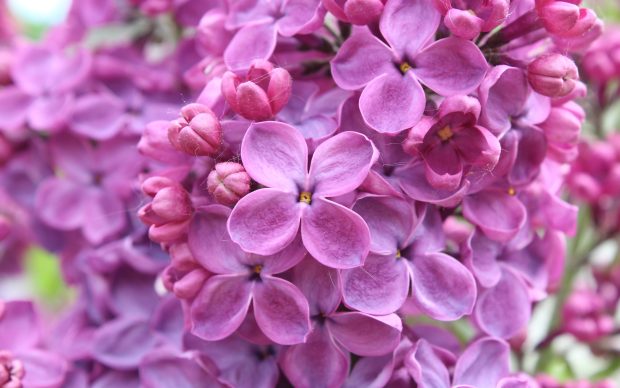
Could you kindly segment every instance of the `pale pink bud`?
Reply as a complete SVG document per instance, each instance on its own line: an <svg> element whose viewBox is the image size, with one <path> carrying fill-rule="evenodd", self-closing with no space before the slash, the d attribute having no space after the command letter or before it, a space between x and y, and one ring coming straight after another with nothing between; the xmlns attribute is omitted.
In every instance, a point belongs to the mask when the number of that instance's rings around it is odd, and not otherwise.
<svg viewBox="0 0 620 388"><path fill-rule="evenodd" d="M171 144L177 149L190 155L199 156L214 156L219 150L222 139L222 131L220 123L218 119L212 111L207 106L196 103L192 103L187 105L181 109L181 117L173 122L168 130L168 137Z"/></svg>
<svg viewBox="0 0 620 388"><path fill-rule="evenodd" d="M535 91L546 96L553 97L561 97L570 93L574 88L579 77L577 68L574 62L569 58L560 54L553 53L553 54L544 55L539 57L528 65L528 79L530 84Z"/></svg>
<svg viewBox="0 0 620 388"><path fill-rule="evenodd" d="M288 71L282 68L275 68L270 62L263 60L255 60L246 74L246 80L244 81L232 72L228 72L223 75L221 89L224 97L232 110L247 119L257 121L267 120L274 117L287 103L291 96L292 84L292 79Z"/></svg>
<svg viewBox="0 0 620 388"><path fill-rule="evenodd" d="M366 25L379 19L383 11L384 3L380 0L347 0L344 6L344 13L352 24L359 25Z"/></svg>
<svg viewBox="0 0 620 388"><path fill-rule="evenodd" d="M153 196L153 201L141 208L138 212L138 216L143 223L150 225L149 230L149 237L154 241L162 243L171 242L177 240L183 236L186 232L193 213L193 206L188 192L179 184L167 178L159 177L148 178L144 183L142 187L143 191L149 195Z"/></svg>
<svg viewBox="0 0 620 388"><path fill-rule="evenodd" d="M207 181L207 187L209 192L217 202L224 205L231 206L248 193L250 189L250 178L242 165L238 163L230 162L218 163L208 176Z"/></svg>
<svg viewBox="0 0 620 388"><path fill-rule="evenodd" d="M195 297L201 289L204 283L210 275L204 269L200 268L196 268L186 274L175 282L172 287L172 290L176 296L182 299L190 299Z"/></svg>
<svg viewBox="0 0 620 388"><path fill-rule="evenodd" d="M550 32L554 34L563 34L573 28L579 19L580 11L579 6L563 1L554 1L548 3L539 9L539 15L545 28Z"/></svg>
<svg viewBox="0 0 620 388"><path fill-rule="evenodd" d="M474 14L467 10L462 10L451 8L445 16L444 21L446 26L454 36L460 37L466 39L472 39L479 35L481 31L483 23L483 20Z"/></svg>

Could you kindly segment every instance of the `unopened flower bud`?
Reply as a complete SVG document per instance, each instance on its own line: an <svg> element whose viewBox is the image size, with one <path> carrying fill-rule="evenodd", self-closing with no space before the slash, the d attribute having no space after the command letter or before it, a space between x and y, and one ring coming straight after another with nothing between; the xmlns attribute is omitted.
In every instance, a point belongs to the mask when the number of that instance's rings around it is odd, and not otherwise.
<svg viewBox="0 0 620 388"><path fill-rule="evenodd" d="M538 7L538 13L546 30L554 34L563 34L573 28L579 19L580 13L579 6L565 1L552 1L550 2L546 2L542 7Z"/></svg>
<svg viewBox="0 0 620 388"><path fill-rule="evenodd" d="M543 95L551 97L561 97L570 93L574 88L579 77L577 68L574 62L569 58L560 54L555 54L544 55L539 57L528 65L528 79L530 84L535 91Z"/></svg>
<svg viewBox="0 0 620 388"><path fill-rule="evenodd" d="M452 8L446 14L444 20L446 26L454 36L460 37L466 39L472 39L479 35L481 31L483 23L483 20L476 15L467 10L463 10Z"/></svg>
<svg viewBox="0 0 620 388"><path fill-rule="evenodd" d="M166 178L154 177L145 181L143 185L143 191L152 196L154 200L140 209L138 215L142 222L149 225L149 237L153 240L161 243L175 241L185 234L193 213L193 208L191 200L188 193L181 185Z"/></svg>
<svg viewBox="0 0 620 388"><path fill-rule="evenodd" d="M224 205L231 206L248 193L250 189L250 178L242 165L238 163L230 162L218 163L208 176L207 181L207 187L209 192L217 202Z"/></svg>
<svg viewBox="0 0 620 388"><path fill-rule="evenodd" d="M270 62L262 60L255 60L248 71L245 82L240 77L231 72L225 73L222 79L222 93L233 111L247 119L258 121L267 120L275 116L286 104L291 96L292 82L290 74L284 68L275 68Z"/></svg>
<svg viewBox="0 0 620 388"><path fill-rule="evenodd" d="M168 131L168 137L171 144L177 149L190 155L199 156L213 156L218 152L222 139L222 130L218 119L212 111L207 106L196 103L185 105L181 110L181 117L173 122Z"/></svg>
<svg viewBox="0 0 620 388"><path fill-rule="evenodd" d="M351 23L357 25L366 25L375 21L378 20L382 13L384 5L381 0L347 0L344 5L344 12Z"/></svg>

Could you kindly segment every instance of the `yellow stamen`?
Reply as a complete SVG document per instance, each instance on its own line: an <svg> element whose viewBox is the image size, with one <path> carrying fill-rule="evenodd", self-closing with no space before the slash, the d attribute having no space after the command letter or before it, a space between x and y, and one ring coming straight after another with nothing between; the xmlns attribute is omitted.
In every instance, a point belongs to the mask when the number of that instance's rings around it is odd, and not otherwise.
<svg viewBox="0 0 620 388"><path fill-rule="evenodd" d="M259 264L255 265L254 265L252 269L255 274L260 274L262 270L263 266Z"/></svg>
<svg viewBox="0 0 620 388"><path fill-rule="evenodd" d="M406 62L404 62L400 64L399 68L402 73L405 73L412 68L411 65Z"/></svg>
<svg viewBox="0 0 620 388"><path fill-rule="evenodd" d="M516 191L513 187L509 187L507 191L509 195L513 196L516 195Z"/></svg>
<svg viewBox="0 0 620 388"><path fill-rule="evenodd" d="M303 192L301 192L299 196L299 202L304 202L308 204L310 204L312 199L312 193L305 191Z"/></svg>
<svg viewBox="0 0 620 388"><path fill-rule="evenodd" d="M396 258L398 259L402 257L402 253L401 253L400 249L397 249L396 254Z"/></svg>
<svg viewBox="0 0 620 388"><path fill-rule="evenodd" d="M445 126L445 127L438 131L438 135L442 141L446 141L450 139L453 135L453 133L450 127L451 126Z"/></svg>

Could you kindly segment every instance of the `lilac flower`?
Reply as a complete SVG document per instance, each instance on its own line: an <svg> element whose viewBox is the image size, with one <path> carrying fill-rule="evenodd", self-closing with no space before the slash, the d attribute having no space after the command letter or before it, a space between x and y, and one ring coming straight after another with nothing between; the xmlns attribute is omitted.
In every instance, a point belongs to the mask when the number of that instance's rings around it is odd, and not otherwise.
<svg viewBox="0 0 620 388"><path fill-rule="evenodd" d="M226 338L239 328L252 304L258 327L274 342L282 344L292 344L305 342L309 329L308 304L302 293L291 283L274 275L285 271L295 266L306 254L299 244L293 244L279 253L269 256L260 256L246 253L230 240L226 226L230 210L226 206L212 205L204 208L192 221L188 242L194 258L215 275L209 278L192 304L191 310L192 324L192 333L201 338L212 341Z"/></svg>
<svg viewBox="0 0 620 388"><path fill-rule="evenodd" d="M4 387L62 387L69 367L67 362L60 356L48 351L42 350L37 348L41 340L41 333L37 316L32 303L24 301L18 301L4 302L0 300L0 383Z"/></svg>
<svg viewBox="0 0 620 388"><path fill-rule="evenodd" d="M362 134L344 131L323 143L315 150L309 173L307 167L308 159L305 139L296 129L283 123L264 122L251 125L244 138L241 151L243 163L247 171L254 180L268 187L251 193L240 200L232 211L228 226L232 240L240 245L244 250L261 254L272 254L289 245L297 235L301 223L301 236L305 247L313 257L325 265L335 268L348 268L361 265L368 253L369 235L368 228L360 216L349 209L326 198L346 194L358 187L367 176L371 165L376 161L377 153L372 143Z"/></svg>
<svg viewBox="0 0 620 388"><path fill-rule="evenodd" d="M473 1L434 0L437 6L444 16L444 23L453 35L459 37L467 39L474 39L482 32L489 32L504 22L508 15L510 3L508 0L494 0L485 2Z"/></svg>
<svg viewBox="0 0 620 388"><path fill-rule="evenodd" d="M371 253L362 267L341 271L343 301L347 306L367 313L382 315L396 311L403 305L411 287L411 293L416 307L433 318L441 320L455 320L472 311L476 296L476 286L472 275L463 265L453 258L441 252L445 245L441 223L436 212L431 208L426 208L420 216L415 215L411 205L407 201L394 198L368 197L358 201L354 208L366 221L371 231ZM418 217L423 219L421 224Z"/></svg>
<svg viewBox="0 0 620 388"><path fill-rule="evenodd" d="M90 70L91 58L85 50L78 50L72 54L67 53L44 46L34 46L26 45L17 54L12 67L12 75L15 85L9 86L0 90L0 128L11 130L18 129L27 124L33 129L41 131L57 131L65 125L71 114L75 97L75 90L86 78Z"/></svg>
<svg viewBox="0 0 620 388"><path fill-rule="evenodd" d="M312 329L305 343L292 346L284 351L281 362L282 369L294 386L307 387L316 385L327 386L340 386L346 378L350 363L349 356L346 351L365 356L380 356L390 352L399 344L402 325L400 318L394 314L379 316L374 316L354 311L350 312L337 312L341 297L337 271L323 266L315 261L307 259L294 269L294 279L308 299L312 321Z"/></svg>
<svg viewBox="0 0 620 388"><path fill-rule="evenodd" d="M364 28L356 29L340 49L331 63L334 80L342 89L353 90L364 88L360 98L360 110L367 124L380 132L394 133L415 125L421 117L425 106L425 96L420 81L437 93L447 96L472 92L480 83L489 67L481 52L473 43L457 38L448 38L432 43L441 16L429 1L419 0L408 2L400 0L389 0L381 17L380 29L388 44L387 45Z"/></svg>

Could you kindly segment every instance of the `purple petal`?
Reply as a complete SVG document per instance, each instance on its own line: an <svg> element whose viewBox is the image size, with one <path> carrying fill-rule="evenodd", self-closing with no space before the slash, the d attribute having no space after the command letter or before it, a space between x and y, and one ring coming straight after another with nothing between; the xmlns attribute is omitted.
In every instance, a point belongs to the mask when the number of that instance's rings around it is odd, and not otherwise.
<svg viewBox="0 0 620 388"><path fill-rule="evenodd" d="M282 250L274 255L266 256L258 258L257 260L262 261L263 268L261 273L268 275L282 273L294 267L302 261L306 255L306 251L304 248L300 233L298 233L293 241ZM250 255L251 258L254 255Z"/></svg>
<svg viewBox="0 0 620 388"><path fill-rule="evenodd" d="M82 228L83 234L89 242L96 245L120 232L125 226L127 221L125 212L126 210L125 206L115 194L107 192L99 188L89 188L87 192L83 192L84 200L88 206L84 210L84 218Z"/></svg>
<svg viewBox="0 0 620 388"><path fill-rule="evenodd" d="M287 124L275 122L262 122L252 124L245 134L241 149L241 155L245 169L254 180L268 187L276 188L286 191L297 193L297 190L305 185L306 181L308 157L307 147L303 136L297 129Z"/></svg>
<svg viewBox="0 0 620 388"><path fill-rule="evenodd" d="M538 174L540 170L540 166L545 159L547 150L547 143L546 138L543 132L537 128L533 127L525 127L519 129L519 135L517 157L509 176L510 183L514 185L523 185L532 181Z"/></svg>
<svg viewBox="0 0 620 388"><path fill-rule="evenodd" d="M103 140L111 138L115 135L122 129L125 107L122 101L113 95L106 93L100 94L92 94L79 98L76 102L70 122L70 127L75 133L98 140Z"/></svg>
<svg viewBox="0 0 620 388"><path fill-rule="evenodd" d="M424 84L437 93L444 96L450 96L460 94L468 94L480 85L489 67L485 58L476 45L470 41L458 38L444 38L427 47L415 57L413 72Z"/></svg>
<svg viewBox="0 0 620 388"><path fill-rule="evenodd" d="M436 188L430 185L426 179L425 172L424 163L420 162L416 162L402 169L397 169L395 176L399 178L400 187L409 197L417 201L426 202L440 206L449 207L453 207L457 205L465 195L470 185L469 181L464 180L462 185L457 189L453 190L445 190Z"/></svg>
<svg viewBox="0 0 620 388"><path fill-rule="evenodd" d="M463 167L460 156L456 151L452 144L441 143L434 147L425 155L426 177L430 184L436 188L449 191L458 189L461 182L463 171Z"/></svg>
<svg viewBox="0 0 620 388"><path fill-rule="evenodd" d="M149 354L143 361L140 366L140 384L146 388L169 387L178 387L197 388L201 387L210 388L216 388L221 386L214 377L210 375L197 359L194 359L191 354L175 354L168 350L160 349Z"/></svg>
<svg viewBox="0 0 620 388"><path fill-rule="evenodd" d="M64 386L63 384L68 373L69 365L63 358L58 355L44 351L33 349L16 353L16 357L22 362L26 373L22 381L24 387L43 388Z"/></svg>
<svg viewBox="0 0 620 388"><path fill-rule="evenodd" d="M264 255L273 254L281 250L293 241L298 231L302 208L297 201L295 195L274 189L262 189L251 193L242 198L236 205L231 214L228 221L228 230L232 240L238 244L246 251Z"/></svg>
<svg viewBox="0 0 620 388"><path fill-rule="evenodd" d="M495 134L499 134L509 130L511 126L510 117L521 113L527 97L529 88L526 77L521 69L514 68L503 65L499 65L491 69L480 86L479 92L482 108L480 119L480 123L485 127L489 129Z"/></svg>
<svg viewBox="0 0 620 388"><path fill-rule="evenodd" d="M350 308L371 314L382 315L392 313L399 309L405 301L409 290L409 274L406 259L396 259L394 255L382 256L370 253L362 267L345 270L341 270L342 291L344 303Z"/></svg>
<svg viewBox="0 0 620 388"><path fill-rule="evenodd" d="M387 384L392 374L394 366L394 358L392 354L388 354L388 355L376 357L364 357L358 360L352 370L344 386L346 388L355 388L359 387L372 388L382 388Z"/></svg>
<svg viewBox="0 0 620 388"><path fill-rule="evenodd" d="M80 186L70 181L56 178L51 178L44 181L40 186L36 195L36 208L41 219L47 224L55 228L63 230L69 230L79 228L84 220L86 203L84 194L85 190Z"/></svg>
<svg viewBox="0 0 620 388"><path fill-rule="evenodd" d="M476 285L473 276L462 264L455 259L443 253L428 253L430 254L416 256L413 260L411 267L413 276L412 283L412 293L417 306L424 312L435 319L446 321L454 320L471 313L476 299Z"/></svg>
<svg viewBox="0 0 620 388"><path fill-rule="evenodd" d="M324 327L317 327L309 335L306 343L293 346L287 349L284 353L281 362L281 367L286 376L293 386L302 388L317 387L339 387L344 383L348 373L349 367L349 358L335 343Z"/></svg>
<svg viewBox="0 0 620 388"><path fill-rule="evenodd" d="M0 348L12 351L17 351L35 347L40 339L39 323L32 302L26 301L15 301L4 303L0 300Z"/></svg>
<svg viewBox="0 0 620 388"><path fill-rule="evenodd" d="M391 197L365 197L356 202L353 209L356 213L360 214L369 227L371 236L371 240L370 251L381 254L394 254L398 248L402 247L405 242L409 240L417 220L412 207L407 201Z"/></svg>
<svg viewBox="0 0 620 388"><path fill-rule="evenodd" d="M497 263L503 248L501 244L488 238L478 231L475 231L466 242L466 246L462 248L463 259L483 287L492 287L500 280L501 276L500 265Z"/></svg>
<svg viewBox="0 0 620 388"><path fill-rule="evenodd" d="M508 344L501 340L492 338L483 338L470 345L460 357L456 364L454 372L453 384L458 385L469 385L481 388L493 388L501 378L507 376L509 372L510 350Z"/></svg>
<svg viewBox="0 0 620 388"><path fill-rule="evenodd" d="M278 344L291 345L305 342L310 329L309 308L307 300L298 288L286 280L265 275L262 282L257 282L254 288L254 314L258 325L266 336Z"/></svg>
<svg viewBox="0 0 620 388"><path fill-rule="evenodd" d="M31 97L26 94L16 87L7 86L0 89L0 128L6 130L16 130L20 128L25 124L29 107L30 107L32 101Z"/></svg>
<svg viewBox="0 0 620 388"><path fill-rule="evenodd" d="M143 357L155 347L158 341L150 329L147 321L141 318L130 318L119 318L100 327L95 333L93 340L93 358L107 366L117 369L126 370L137 368Z"/></svg>
<svg viewBox="0 0 620 388"><path fill-rule="evenodd" d="M233 71L245 70L249 68L252 61L256 59L268 59L272 54L275 48L277 37L277 32L276 25L270 20L264 23L247 25L239 30L228 45L224 53L224 60L229 69Z"/></svg>
<svg viewBox="0 0 620 388"><path fill-rule="evenodd" d="M352 268L362 265L369 251L370 239L370 233L367 225L359 215L351 210L339 204L319 197L314 199L311 205L304 210L301 225L303 243L310 254L321 263L332 268Z"/></svg>
<svg viewBox="0 0 620 388"><path fill-rule="evenodd" d="M324 197L332 197L341 195L351 192L361 184L367 176L371 166L377 159L378 153L372 142L364 135L354 132L343 132L327 140L316 149L313 155L309 175L310 186L314 195Z"/></svg>
<svg viewBox="0 0 620 388"><path fill-rule="evenodd" d="M491 239L504 242L515 236L526 220L526 209L517 198L505 192L497 190L487 190L465 197L463 201L463 213L466 219L479 227Z"/></svg>
<svg viewBox="0 0 620 388"><path fill-rule="evenodd" d="M475 316L476 320L483 331L491 335L504 338L510 338L517 334L524 329L530 317L531 309L531 303L528 291L525 284L510 269L503 269L500 281L492 288L484 290L480 295L478 299L475 311Z"/></svg>
<svg viewBox="0 0 620 388"><path fill-rule="evenodd" d="M106 372L99 377L92 384L92 388L106 388L110 387L121 388L134 388L140 385L140 377L137 370L133 371L119 371L111 370Z"/></svg>
<svg viewBox="0 0 620 388"><path fill-rule="evenodd" d="M416 124L422 116L425 106L425 98L423 90L416 78L408 74L402 75L398 73L388 73L373 80L365 87L361 94L359 104L360 110L366 124L381 133L397 133Z"/></svg>
<svg viewBox="0 0 620 388"><path fill-rule="evenodd" d="M231 211L229 208L219 205L211 205L200 209L193 218L189 228L188 239L188 244L194 258L202 265L210 271L217 274L226 274L243 273L247 272L247 268L240 260L245 254L238 245L231 241L227 228L227 221Z"/></svg>
<svg viewBox="0 0 620 388"><path fill-rule="evenodd" d="M381 16L380 25L380 29L383 35L392 48L400 55L406 54L412 58L429 42L432 41L439 26L441 16L432 1L424 0L391 0L385 3L385 7Z"/></svg>
<svg viewBox="0 0 620 388"><path fill-rule="evenodd" d="M283 17L278 20L278 28L281 35L289 37L301 33L310 33L321 27L325 11L321 5L320 0L288 0L285 4Z"/></svg>
<svg viewBox="0 0 620 388"><path fill-rule="evenodd" d="M306 297L309 304L311 316L322 314L327 315L336 310L340 303L341 298L340 291L340 283L337 270L326 267L308 256L302 263L295 267L293 276L294 282Z"/></svg>
<svg viewBox="0 0 620 388"><path fill-rule="evenodd" d="M336 313L329 316L326 323L329 330L336 340L347 350L358 355L367 356L377 356L386 354L392 352L400 342L402 327L402 321L396 314L392 314L380 317L376 317L358 312L345 312L341 313Z"/></svg>
<svg viewBox="0 0 620 388"><path fill-rule="evenodd" d="M424 339L419 339L406 357L404 362L408 372L420 388L429 388L450 387L450 377L446 367L434 351L432 346Z"/></svg>
<svg viewBox="0 0 620 388"><path fill-rule="evenodd" d="M344 89L351 90L356 90L361 88L366 85L374 79L384 74L398 74L398 71L394 68L392 50L372 34L366 27L362 28L354 28L352 35L347 39L331 62L331 67L333 78L337 85Z"/></svg>
<svg viewBox="0 0 620 388"><path fill-rule="evenodd" d="M60 94L58 95L41 96L34 100L30 106L28 113L28 122L35 130L57 130L68 122L74 105L74 99L72 95L68 94Z"/></svg>
<svg viewBox="0 0 620 388"><path fill-rule="evenodd" d="M229 336L241 325L247 313L252 297L252 291L255 284L245 276L218 275L212 277L206 282L201 291L192 304L191 309L192 333L197 336L208 341L220 340Z"/></svg>

